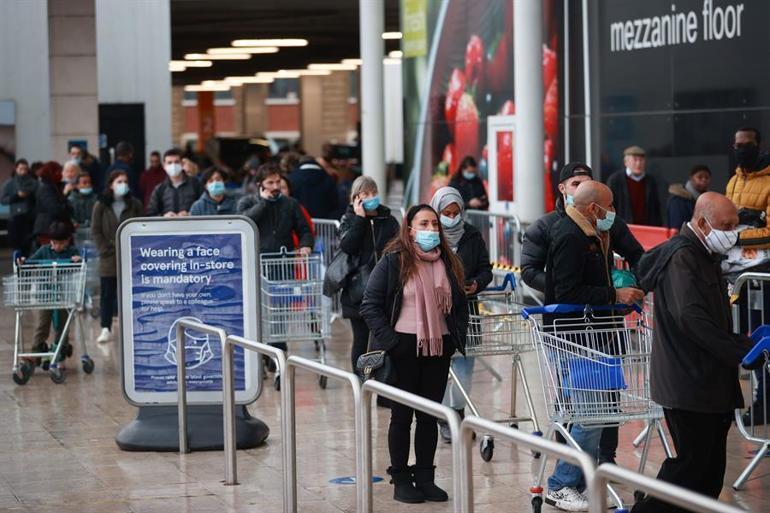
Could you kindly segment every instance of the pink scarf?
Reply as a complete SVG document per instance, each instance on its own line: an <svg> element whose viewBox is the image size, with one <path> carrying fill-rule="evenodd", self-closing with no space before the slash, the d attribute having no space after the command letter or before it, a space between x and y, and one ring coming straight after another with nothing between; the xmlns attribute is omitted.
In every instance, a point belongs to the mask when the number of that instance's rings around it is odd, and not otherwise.
<svg viewBox="0 0 770 513"><path fill-rule="evenodd" d="M416 251L418 258L416 271L405 286L414 288L416 302L417 343L417 353L419 357L422 349L422 356L443 356L443 316L450 312L452 304L451 288L447 275L447 271L441 256L441 250L437 248L426 253L417 247Z"/></svg>

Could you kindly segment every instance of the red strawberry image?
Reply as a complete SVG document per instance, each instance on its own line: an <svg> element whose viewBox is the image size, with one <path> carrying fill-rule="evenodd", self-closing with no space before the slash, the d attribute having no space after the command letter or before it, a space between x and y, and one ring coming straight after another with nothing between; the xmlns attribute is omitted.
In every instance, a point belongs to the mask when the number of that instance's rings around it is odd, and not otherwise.
<svg viewBox="0 0 770 513"><path fill-rule="evenodd" d="M515 106L514 104L511 100L507 100L500 109L498 114L501 115L511 115L515 114Z"/></svg>
<svg viewBox="0 0 770 513"><path fill-rule="evenodd" d="M553 140L557 140L558 128L558 82L555 78L549 87L545 97L544 106L544 128L547 137Z"/></svg>
<svg viewBox="0 0 770 513"><path fill-rule="evenodd" d="M485 87L494 92L502 91L506 89L506 85L512 81L513 76L512 69L512 46L507 34L501 34L490 49L487 56L486 70L486 80Z"/></svg>
<svg viewBox="0 0 770 513"><path fill-rule="evenodd" d="M463 71L459 69L454 69L449 81L445 100L444 111L445 119L448 125L451 134L454 135L454 124L456 116L457 108L460 99L465 89L466 81Z"/></svg>
<svg viewBox="0 0 770 513"><path fill-rule="evenodd" d="M450 143L445 146L442 154L441 161L442 164L445 164L447 173L451 175L455 171L456 167L456 154L454 145Z"/></svg>
<svg viewBox="0 0 770 513"><path fill-rule="evenodd" d="M465 77L469 86L473 88L483 77L484 51L483 42L479 36L472 35L467 45L465 56Z"/></svg>
<svg viewBox="0 0 770 513"><path fill-rule="evenodd" d="M554 207L554 196L551 178L551 170L555 154L555 146L553 142L550 138L546 138L544 142L544 193L545 207L546 211L551 211Z"/></svg>
<svg viewBox="0 0 770 513"><path fill-rule="evenodd" d="M557 69L557 56L556 52L550 49L547 45L543 45L543 78L544 90L548 91L556 77Z"/></svg>
<svg viewBox="0 0 770 513"><path fill-rule="evenodd" d="M498 200L503 201L513 201L514 197L514 190L513 185L514 181L513 150L513 135L511 131L504 131L496 133L497 151L497 169L498 191Z"/></svg>
<svg viewBox="0 0 770 513"><path fill-rule="evenodd" d="M461 159L469 155L477 158L479 151L479 114L474 102L473 98L469 93L464 93L461 98L458 105L455 121L455 140L456 156Z"/></svg>

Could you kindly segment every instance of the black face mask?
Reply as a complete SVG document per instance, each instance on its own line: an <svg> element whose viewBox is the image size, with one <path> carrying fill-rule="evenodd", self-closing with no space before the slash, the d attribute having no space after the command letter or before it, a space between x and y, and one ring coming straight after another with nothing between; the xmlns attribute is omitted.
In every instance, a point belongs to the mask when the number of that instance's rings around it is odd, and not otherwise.
<svg viewBox="0 0 770 513"><path fill-rule="evenodd" d="M759 153L759 147L754 144L745 144L733 149L736 162L743 170L750 171L752 170L758 159Z"/></svg>

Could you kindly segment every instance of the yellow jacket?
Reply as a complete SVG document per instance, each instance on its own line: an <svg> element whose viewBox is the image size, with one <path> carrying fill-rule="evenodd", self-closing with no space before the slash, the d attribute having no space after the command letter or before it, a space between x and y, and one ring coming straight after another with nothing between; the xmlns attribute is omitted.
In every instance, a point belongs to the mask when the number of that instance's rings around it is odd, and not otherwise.
<svg viewBox="0 0 770 513"><path fill-rule="evenodd" d="M726 191L726 195L736 206L739 210L743 208L754 210L765 211L770 220L770 165L758 171L749 173L739 167L728 183ZM738 245L752 247L759 249L770 249L770 225L764 227L747 229L740 233Z"/></svg>

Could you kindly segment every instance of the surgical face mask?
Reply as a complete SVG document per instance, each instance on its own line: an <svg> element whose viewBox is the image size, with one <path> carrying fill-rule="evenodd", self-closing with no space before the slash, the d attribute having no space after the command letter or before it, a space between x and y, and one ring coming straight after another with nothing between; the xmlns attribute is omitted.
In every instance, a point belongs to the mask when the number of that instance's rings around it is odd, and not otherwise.
<svg viewBox="0 0 770 513"><path fill-rule="evenodd" d="M211 196L222 196L225 192L225 186L224 182L218 181L214 181L207 184L207 190Z"/></svg>
<svg viewBox="0 0 770 513"><path fill-rule="evenodd" d="M714 229L708 219L705 219L711 230L709 234L704 236L704 243L712 252L723 255L725 254L736 245L739 237L739 233L738 230L723 231Z"/></svg>
<svg viewBox="0 0 770 513"><path fill-rule="evenodd" d="M477 177L476 173L472 172L464 171L462 173L463 177L467 180L472 180Z"/></svg>
<svg viewBox="0 0 770 513"><path fill-rule="evenodd" d="M119 182L121 183L116 183L112 185L113 192L116 198L120 198L125 196L129 191L129 185L124 182Z"/></svg>
<svg viewBox="0 0 770 513"><path fill-rule="evenodd" d="M180 175L183 169L181 163L171 163L164 166L164 169L168 176L172 178L176 177Z"/></svg>
<svg viewBox="0 0 770 513"><path fill-rule="evenodd" d="M565 205L568 206L573 206L574 208L574 196L569 194L566 194L565 197Z"/></svg>
<svg viewBox="0 0 770 513"><path fill-rule="evenodd" d="M757 145L753 144L744 144L734 149L734 156L737 164L744 170L752 170L757 161L759 153L759 149Z"/></svg>
<svg viewBox="0 0 770 513"><path fill-rule="evenodd" d="M415 230L416 234L415 241L418 245L422 251L427 252L432 250L437 247L440 243L440 237L439 232L435 231L421 230Z"/></svg>
<svg viewBox="0 0 770 513"><path fill-rule="evenodd" d="M440 217L440 221L442 225L446 228L452 228L458 225L462 220L462 216L458 214L453 218L451 218L442 214Z"/></svg>
<svg viewBox="0 0 770 513"><path fill-rule="evenodd" d="M92 193L93 191L94 190L90 187L86 188L80 188L79 190L80 194L84 195L88 195Z"/></svg>
<svg viewBox="0 0 770 513"><path fill-rule="evenodd" d="M613 225L616 215L616 213L603 208L597 204L597 206L605 212L606 216L604 219L597 218L596 223L597 230L604 232L609 231Z"/></svg>
<svg viewBox="0 0 770 513"><path fill-rule="evenodd" d="M373 211L377 209L380 205L380 200L379 195L362 201L362 205L365 211Z"/></svg>

